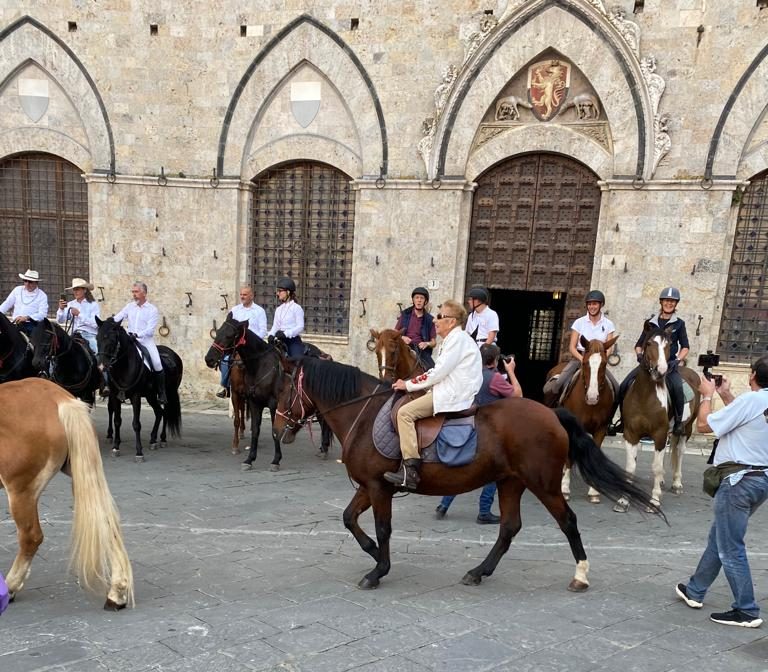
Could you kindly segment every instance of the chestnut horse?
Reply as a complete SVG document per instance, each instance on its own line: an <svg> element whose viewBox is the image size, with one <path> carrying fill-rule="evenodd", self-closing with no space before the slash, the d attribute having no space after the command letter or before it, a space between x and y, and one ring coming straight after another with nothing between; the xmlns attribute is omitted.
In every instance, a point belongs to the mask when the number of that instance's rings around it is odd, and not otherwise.
<svg viewBox="0 0 768 672"><path fill-rule="evenodd" d="M601 447L607 432L608 427L615 411L617 401L614 388L607 376L608 352L619 337L618 335L605 342L595 339L588 341L583 335L579 339L584 351L581 365L559 404L575 415L584 427L592 436L597 446ZM561 485L566 500L570 499L570 467L566 466ZM588 502L600 503L599 493L591 486L587 494ZM561 364L552 369L547 375L547 380L565 365Z"/></svg>
<svg viewBox="0 0 768 672"><path fill-rule="evenodd" d="M501 521L498 539L485 560L462 578L464 585L478 585L483 577L491 575L521 526L520 499L527 488L541 501L555 519L568 540L576 565L575 575L568 588L576 592L588 589L588 564L574 514L560 492L560 480L566 459L578 466L585 480L613 500L623 496L638 505L648 506L663 518L663 513L640 488L633 484L627 474L605 456L571 413L564 409L553 411L538 403L524 398L507 398L479 408L476 415L478 448L476 457L469 465L450 468L439 463L424 463L417 493L427 495L461 494L496 480L498 487ZM362 589L375 588L389 571L392 501L396 488L383 479L384 472L397 470L398 461L386 458L377 452L372 439L373 425L378 412L391 395L391 386L348 365L307 358L294 363L284 360L285 376L279 398L275 429L286 443L292 442L301 426L316 413L321 413L341 443L342 457L350 478L359 485L343 515L344 523L364 550L377 564L358 584ZM371 506L373 510L378 544L362 530L357 519Z"/></svg>
<svg viewBox="0 0 768 672"><path fill-rule="evenodd" d="M241 453L240 442L244 436L246 427L246 421L249 415L249 407L247 403L247 375L244 363L239 354L235 353L230 362L230 404L233 421L233 434L231 450L232 456Z"/></svg>
<svg viewBox="0 0 768 672"><path fill-rule="evenodd" d="M393 382L398 379L409 379L426 371L426 366L419 357L415 350L405 343L402 338L404 330L386 329L379 331L370 329L372 348L377 357L379 376L382 380Z"/></svg>
<svg viewBox="0 0 768 672"><path fill-rule="evenodd" d="M652 493L652 502L660 507L662 493L661 487L664 480L664 453L674 414L666 384L671 333L646 321L644 328L643 352L640 366L634 382L627 392L622 405L627 472L634 474L636 469L637 455L640 439L649 435L653 440L655 448L652 469L654 480ZM693 399L684 405L683 420L685 432L683 436L669 435L673 476L671 489L674 494L682 494L682 461L687 442L691 435L698 411L700 378L696 372L686 367L679 367L679 373L692 389ZM626 512L626 501L620 500L613 509L617 512Z"/></svg>
<svg viewBox="0 0 768 672"><path fill-rule="evenodd" d="M105 609L118 610L133 602L133 579L131 566L123 542L118 512L105 479L98 440L86 405L52 382L40 378L5 383L0 388L0 484L6 491L12 516L16 524L19 550L6 579L12 598L22 589L35 554L43 539L38 513L38 499L49 482L60 470L71 476L74 505L71 558L70 565L75 571L81 585L90 590L108 587Z"/></svg>

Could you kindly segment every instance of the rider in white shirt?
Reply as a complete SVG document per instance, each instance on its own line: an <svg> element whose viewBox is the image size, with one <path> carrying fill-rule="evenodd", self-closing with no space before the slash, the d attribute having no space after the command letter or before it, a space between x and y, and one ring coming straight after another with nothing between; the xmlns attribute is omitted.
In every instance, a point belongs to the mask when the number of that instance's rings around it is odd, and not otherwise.
<svg viewBox="0 0 768 672"><path fill-rule="evenodd" d="M295 302L296 284L290 277L283 277L278 281L276 294L280 304L275 311L272 328L268 331L269 335L284 342L289 357L301 357L304 353L304 347L300 335L304 330L304 312L301 306Z"/></svg>
<svg viewBox="0 0 768 672"><path fill-rule="evenodd" d="M497 313L489 307L489 296L487 290L481 287L472 287L469 292L468 304L469 310L465 331L475 339L479 347L485 343L492 344L496 342L499 329L499 318Z"/></svg>
<svg viewBox="0 0 768 672"><path fill-rule="evenodd" d="M98 354L97 341L96 337L98 329L95 318L100 315L100 308L99 304L92 295L93 285L83 278L73 278L72 286L65 289L74 293L75 299L68 302L64 299L60 299L56 317L58 324L70 324L69 330L71 334L78 332L88 344L94 355Z"/></svg>
<svg viewBox="0 0 768 672"><path fill-rule="evenodd" d="M6 313L13 308L12 320L22 332L29 336L37 322L47 317L48 309L48 297L38 286L39 276L38 271L29 269L23 274L19 274L19 278L24 281L24 285L15 287L4 301L0 305L0 313Z"/></svg>

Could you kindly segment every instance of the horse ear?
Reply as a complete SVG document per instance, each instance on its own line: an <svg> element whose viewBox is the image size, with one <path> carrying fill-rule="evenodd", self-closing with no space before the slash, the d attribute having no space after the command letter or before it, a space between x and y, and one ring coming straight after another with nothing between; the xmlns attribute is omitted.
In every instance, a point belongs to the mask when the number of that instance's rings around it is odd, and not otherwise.
<svg viewBox="0 0 768 672"><path fill-rule="evenodd" d="M226 320L231 320L233 319L233 315L232 311L229 311L227 315Z"/></svg>
<svg viewBox="0 0 768 672"><path fill-rule="evenodd" d="M643 328L643 331L646 333L650 332L656 329L656 325L655 325L649 321L651 320L645 320Z"/></svg>
<svg viewBox="0 0 768 672"><path fill-rule="evenodd" d="M97 316L95 316L95 318L97 326L101 326L102 323L103 325L103 320L102 320Z"/></svg>
<svg viewBox="0 0 768 672"><path fill-rule="evenodd" d="M405 333L405 329L401 328L402 329L397 330L400 336L403 336Z"/></svg>
<svg viewBox="0 0 768 672"><path fill-rule="evenodd" d="M375 340L378 340L380 333L376 330L372 328L370 329L370 333L371 337Z"/></svg>
<svg viewBox="0 0 768 672"><path fill-rule="evenodd" d="M610 349L615 343L618 339L620 335L617 335L612 338L607 340L604 344L604 348L606 351Z"/></svg>
<svg viewBox="0 0 768 672"><path fill-rule="evenodd" d="M585 338L586 337L582 334L579 339L580 343L585 350L589 350L589 340Z"/></svg>

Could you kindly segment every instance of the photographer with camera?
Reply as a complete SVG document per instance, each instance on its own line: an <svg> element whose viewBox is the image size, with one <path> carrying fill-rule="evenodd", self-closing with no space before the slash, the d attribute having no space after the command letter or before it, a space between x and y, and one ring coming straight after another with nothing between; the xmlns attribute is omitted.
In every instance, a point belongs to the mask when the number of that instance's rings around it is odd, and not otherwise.
<svg viewBox="0 0 768 672"><path fill-rule="evenodd" d="M720 624L754 628L761 626L760 610L756 601L744 540L749 519L768 497L768 383L768 354L752 364L749 376L750 391L736 398L731 393L729 380L722 378L720 386L706 375L701 380L699 389L702 395L697 417L697 431L714 433L719 440L714 456L714 465L719 469L720 484L715 493L713 502L714 516L706 547L693 574L687 584L676 585L676 594L691 608L702 608L704 597L722 567L734 598L730 611L711 614L710 619ZM711 403L714 392L718 393L726 406L712 413Z"/></svg>

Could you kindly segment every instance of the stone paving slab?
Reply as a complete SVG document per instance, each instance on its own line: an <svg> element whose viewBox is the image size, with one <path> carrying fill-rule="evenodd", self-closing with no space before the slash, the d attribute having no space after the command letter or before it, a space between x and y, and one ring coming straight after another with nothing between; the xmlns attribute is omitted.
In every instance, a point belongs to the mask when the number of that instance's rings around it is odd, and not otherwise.
<svg viewBox="0 0 768 672"><path fill-rule="evenodd" d="M663 505L671 525L638 513L614 514L610 502L588 505L585 485L575 476L572 501L591 566L591 590L578 596L565 590L575 568L568 544L549 514L530 493L523 496L523 528L493 575L474 588L459 584L462 575L484 558L495 541L496 527L475 524L478 492L458 497L444 520L433 519L438 498L408 496L393 502L392 570L376 591L360 591L355 584L373 565L342 525L341 513L354 492L333 447L331 460L319 461L307 436L286 448L281 472L268 472L272 453L264 435L253 472L240 471L241 456L229 455L231 421L216 403L184 413L184 437L156 452L146 451L146 464L134 464L131 432L125 433L122 458L111 459L106 441L102 445L108 481L119 507L136 580L137 608L114 614L101 611L103 596L86 595L67 572L68 539L71 528L71 488L67 477L57 476L42 497L40 510L45 539L24 590L0 621L0 672L98 672L275 671L308 672L521 671L707 672L768 670L768 629L729 628L710 623L708 613L729 608L731 594L723 577L717 580L703 610L691 610L676 599L672 587L690 574L702 549L711 517L709 499L700 490L701 473L710 443L704 436L691 443L684 465L685 493L678 497L665 492ZM759 600L768 595L768 517L760 510L750 524L748 546ZM0 498L0 566L7 570L15 550L15 533L4 498ZM621 465L625 461L621 438L606 441L606 452ZM651 455L640 454L638 474L650 476ZM102 437L106 425L103 408L94 413ZM364 529L373 530L369 511L360 519Z"/></svg>

